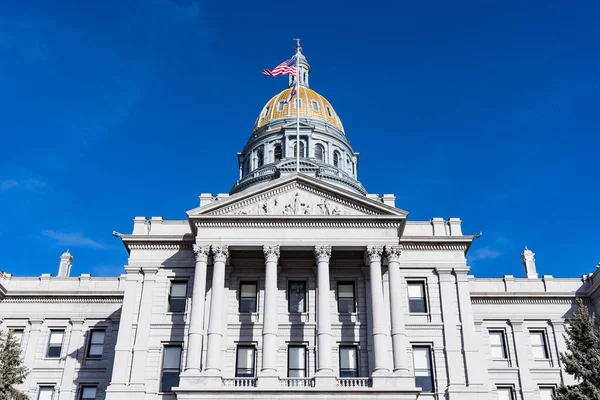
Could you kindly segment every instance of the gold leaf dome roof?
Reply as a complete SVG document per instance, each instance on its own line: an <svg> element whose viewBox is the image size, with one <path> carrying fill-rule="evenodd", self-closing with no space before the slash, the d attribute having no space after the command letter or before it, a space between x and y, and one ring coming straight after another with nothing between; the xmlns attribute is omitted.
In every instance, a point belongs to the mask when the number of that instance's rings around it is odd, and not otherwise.
<svg viewBox="0 0 600 400"><path fill-rule="evenodd" d="M297 117L297 111L295 106L297 97L301 99L300 112L300 118L306 118L318 120L324 123L335 127L344 132L343 126L337 114L328 100L313 90L304 86L300 86L298 93L290 103L286 103L290 93L291 88L286 89L276 95L267 102L263 108L254 126L254 131L271 122L293 118Z"/></svg>

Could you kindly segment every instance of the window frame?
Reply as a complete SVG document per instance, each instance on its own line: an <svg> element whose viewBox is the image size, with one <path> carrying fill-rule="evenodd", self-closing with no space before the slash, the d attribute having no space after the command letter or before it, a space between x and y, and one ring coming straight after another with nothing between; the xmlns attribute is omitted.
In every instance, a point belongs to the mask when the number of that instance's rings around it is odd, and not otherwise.
<svg viewBox="0 0 600 400"><path fill-rule="evenodd" d="M79 387L79 392L77 398L79 400L85 400L88 398L83 397L84 391L86 389L94 388L96 390L96 394L94 398L95 399L97 398L98 390L98 385L92 384L81 384Z"/></svg>
<svg viewBox="0 0 600 400"><path fill-rule="evenodd" d="M42 391L48 389L51 391L51 395L50 399L53 400L55 399L56 388L56 384L39 384L38 387L36 399L40 400Z"/></svg>
<svg viewBox="0 0 600 400"><path fill-rule="evenodd" d="M556 386L554 385L543 385L543 384L538 387L541 394L542 391L549 390L551 391L551 399L553 398L552 395L553 397L556 393Z"/></svg>
<svg viewBox="0 0 600 400"><path fill-rule="evenodd" d="M308 359L307 354L308 356L307 346L303 344L288 344L287 371L287 378L306 378L308 375ZM294 349L292 348L298 349L302 349L304 357L304 369L294 368L293 371L303 371L303 376L291 376L290 373L292 370L290 367L290 349Z"/></svg>
<svg viewBox="0 0 600 400"><path fill-rule="evenodd" d="M62 329L58 328L52 329L52 328L49 330L47 346L46 347L45 358L58 359L60 359L62 355L63 347L65 339L66 331L66 329ZM50 353L51 345L52 333L55 332L61 332L62 334L61 343L59 349L59 354L56 356L51 356ZM52 347L56 347L58 346L54 346Z"/></svg>
<svg viewBox="0 0 600 400"><path fill-rule="evenodd" d="M489 329L488 331L490 339L491 356L493 360L508 360L508 350L507 346L506 333L504 329ZM491 338L493 334L499 334L501 337L501 347L503 356L499 358L494 356L493 349L500 347L495 345L491 342Z"/></svg>
<svg viewBox="0 0 600 400"><path fill-rule="evenodd" d="M295 96L294 101L294 109L297 110L299 109L302 110L302 98Z"/></svg>
<svg viewBox="0 0 600 400"><path fill-rule="evenodd" d="M258 312L258 302L259 298L258 294L259 288L258 281L239 281L238 302L238 314L252 314ZM242 300L245 298L251 298L249 297L242 297L242 285L255 285L254 300L254 311L242 311Z"/></svg>
<svg viewBox="0 0 600 400"><path fill-rule="evenodd" d="M256 378L256 346L253 344L238 344L236 348L235 359L236 359L235 364L235 378ZM251 368L243 368L246 369L250 369L252 373L251 372L251 376L244 375L240 375L239 372L240 367L239 364L239 349L252 349L252 364Z"/></svg>
<svg viewBox="0 0 600 400"><path fill-rule="evenodd" d="M325 149L323 145L319 143L316 143L314 147L314 158L319 161L322 162L326 162L325 159ZM319 149L321 157L318 157L317 154L317 149Z"/></svg>
<svg viewBox="0 0 600 400"><path fill-rule="evenodd" d="M550 360L550 355L546 330L542 328L543 329L531 329L529 330L532 353L534 360ZM535 334L541 334L542 338L542 348L544 353L544 357L540 358L535 356L533 349L541 347L532 343L531 337Z"/></svg>
<svg viewBox="0 0 600 400"><path fill-rule="evenodd" d="M179 377L181 373L182 369L183 347L182 343L165 343L162 347L162 360L160 370L159 393L172 393L172 388L179 385ZM166 369L169 372L174 372L175 368L165 368L165 360L168 348L175 348L179 349L179 361L177 370L178 376L178 381L176 385L171 387L169 390L165 390L164 383L164 374Z"/></svg>
<svg viewBox="0 0 600 400"><path fill-rule="evenodd" d="M261 116L261 120L262 119L266 118L268 114L270 109L270 105L269 105L265 106L265 107Z"/></svg>
<svg viewBox="0 0 600 400"><path fill-rule="evenodd" d="M428 314L429 310L428 301L426 280L422 279L410 279L406 281L407 295L409 314L418 315ZM410 296L410 286L413 285L417 285L417 284L421 286L423 295L422 300L423 302L423 307L424 311L412 311L410 303L411 299L420 299L422 298L415 298Z"/></svg>
<svg viewBox="0 0 600 400"><path fill-rule="evenodd" d="M288 313L291 314L299 314L306 313L308 308L307 305L307 283L306 281L294 280L289 280L288 283L288 292L287 290L288 298ZM302 284L304 288L303 295L304 295L303 302L303 307L302 311L292 311L291 308L292 303L291 302L291 286L294 284Z"/></svg>
<svg viewBox="0 0 600 400"><path fill-rule="evenodd" d="M89 330L89 336L88 343L86 351L86 358L91 359L101 359L104 355L104 348L106 340L106 329L102 328L96 328L98 329L93 329ZM99 344L94 344L93 341L94 333L98 333L96 332L101 332L104 334L102 342L102 351L100 355L91 355L90 353L92 346L99 346Z"/></svg>
<svg viewBox="0 0 600 400"><path fill-rule="evenodd" d="M338 150L334 150L333 155L333 163L334 167L339 168L340 159L341 155L339 151Z"/></svg>
<svg viewBox="0 0 600 400"><path fill-rule="evenodd" d="M300 140L300 157L302 158L306 158L306 148L305 144L303 140ZM293 153L293 157L296 157L297 155L297 148L298 142L296 142L295 144L294 142Z"/></svg>
<svg viewBox="0 0 600 400"><path fill-rule="evenodd" d="M326 107L327 113L330 118L333 118L333 113L330 106L327 105Z"/></svg>
<svg viewBox="0 0 600 400"><path fill-rule="evenodd" d="M188 285L188 281L184 280L173 279L170 282L168 298L168 313L179 314L184 314L187 309ZM183 285L185 288L185 296L173 296L172 292L173 292L173 285ZM172 299L179 300L183 300L183 311L172 310L172 306L171 301Z"/></svg>
<svg viewBox="0 0 600 400"><path fill-rule="evenodd" d="M435 393L436 389L435 370L433 363L433 350L431 344L413 344L411 349L412 351L413 373L415 378L415 386L423 388L422 393ZM421 386L417 384L417 370L421 371L425 370L421 368L417 369L415 365L415 349L426 349L428 358L429 369L427 369L429 381L429 383L431 386L431 391L426 391L426 389Z"/></svg>
<svg viewBox="0 0 600 400"><path fill-rule="evenodd" d="M355 378L360 377L360 368L359 359L360 361L359 346L356 344L340 344L338 348L338 373L340 378ZM350 375L343 373L342 364L342 351L350 349L354 350L356 368L354 370L350 369L345 369L346 372L350 372L354 371L354 374Z"/></svg>
<svg viewBox="0 0 600 400"><path fill-rule="evenodd" d="M274 146L274 152L273 150L274 157L274 161L277 162L281 161L281 160L283 156L282 150L282 146L279 144L278 144Z"/></svg>
<svg viewBox="0 0 600 400"><path fill-rule="evenodd" d="M12 327L8 329L12 333L14 337L18 338L17 342L19 343L19 346L22 346L23 340L25 333L25 329L21 327Z"/></svg>
<svg viewBox="0 0 600 400"><path fill-rule="evenodd" d="M320 112L320 106L317 100L311 100L311 105L313 113L314 112Z"/></svg>
<svg viewBox="0 0 600 400"><path fill-rule="evenodd" d="M258 168L262 167L265 163L264 150L261 145L261 147L257 149L256 153L257 163L257 168Z"/></svg>
<svg viewBox="0 0 600 400"><path fill-rule="evenodd" d="M276 110L278 112L282 112L284 109L286 102L287 101L281 100L280 100L277 105Z"/></svg>
<svg viewBox="0 0 600 400"><path fill-rule="evenodd" d="M496 386L496 394L498 395L499 392L504 390L508 390L509 394L510 392L510 396L509 400L516 400L515 395L515 390L514 386L508 385L498 385L500 386Z"/></svg>
<svg viewBox="0 0 600 400"><path fill-rule="evenodd" d="M356 285L355 281L349 281L341 280L336 282L336 290L337 312L340 314L355 314L357 311L357 304L356 300L357 296L356 289ZM340 285L352 285L352 312L344 311L340 311Z"/></svg>

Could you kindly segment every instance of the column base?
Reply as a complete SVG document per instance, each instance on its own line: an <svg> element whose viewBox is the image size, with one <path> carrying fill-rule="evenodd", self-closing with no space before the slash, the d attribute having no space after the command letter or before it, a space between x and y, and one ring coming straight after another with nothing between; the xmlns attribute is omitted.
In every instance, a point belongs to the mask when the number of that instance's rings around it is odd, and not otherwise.
<svg viewBox="0 0 600 400"><path fill-rule="evenodd" d="M315 375L315 388L325 389L332 388L336 387L337 380L336 376L328 371L324 371Z"/></svg>
<svg viewBox="0 0 600 400"><path fill-rule="evenodd" d="M266 373L262 373L258 375L257 380L257 387L260 388L277 388L279 384L279 377L277 373L278 372L268 372Z"/></svg>
<svg viewBox="0 0 600 400"><path fill-rule="evenodd" d="M372 387L376 389L400 389L404 390L417 391L415 384L414 378L410 376L402 376L397 374L389 373L383 373L374 373L372 376Z"/></svg>
<svg viewBox="0 0 600 400"><path fill-rule="evenodd" d="M143 400L145 396L145 384L132 384L128 385L122 384L111 384L106 390L106 400L120 400L126 398L130 400Z"/></svg>

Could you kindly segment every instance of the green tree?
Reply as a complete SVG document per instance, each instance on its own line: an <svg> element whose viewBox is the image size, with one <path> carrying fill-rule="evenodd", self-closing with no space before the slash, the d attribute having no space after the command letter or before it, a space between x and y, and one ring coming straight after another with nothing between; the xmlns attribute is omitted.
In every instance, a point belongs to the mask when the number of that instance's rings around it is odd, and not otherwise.
<svg viewBox="0 0 600 400"><path fill-rule="evenodd" d="M23 383L23 382L28 373L27 369L23 364L21 356L21 346L11 331L4 333L0 332L0 400L27 400L28 396L18 391L14 386Z"/></svg>
<svg viewBox="0 0 600 400"><path fill-rule="evenodd" d="M560 356L566 372L574 376L578 383L573 385L561 385L553 400L600 400L600 332L595 326L595 315L590 316L587 308L581 299L577 299L578 312L570 321L570 326L565 329L566 333L565 338L568 351Z"/></svg>

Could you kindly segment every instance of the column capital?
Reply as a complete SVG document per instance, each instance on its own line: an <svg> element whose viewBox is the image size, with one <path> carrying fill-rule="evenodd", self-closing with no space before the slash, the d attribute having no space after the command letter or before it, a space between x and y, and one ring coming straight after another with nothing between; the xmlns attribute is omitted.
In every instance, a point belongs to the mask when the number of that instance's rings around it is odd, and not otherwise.
<svg viewBox="0 0 600 400"><path fill-rule="evenodd" d="M208 258L208 256L210 252L210 247L209 245L205 245L193 244L193 250L195 254L196 262L206 262Z"/></svg>
<svg viewBox="0 0 600 400"><path fill-rule="evenodd" d="M275 245L271 246L267 245L264 245L263 248L265 259L268 263L270 261L277 262L280 256L280 249L279 245Z"/></svg>
<svg viewBox="0 0 600 400"><path fill-rule="evenodd" d="M327 245L318 245L320 246L315 246L314 250L317 261L322 261L329 262L331 255L331 246Z"/></svg>
<svg viewBox="0 0 600 400"><path fill-rule="evenodd" d="M402 248L398 245L393 245L395 246L385 246L385 255L389 262L399 262L400 257Z"/></svg>
<svg viewBox="0 0 600 400"><path fill-rule="evenodd" d="M383 253L383 246L379 245L369 245L368 247L367 245L366 253L370 262L370 263L377 262L381 262L381 257Z"/></svg>
<svg viewBox="0 0 600 400"><path fill-rule="evenodd" d="M211 251L213 256L213 260L215 261L226 262L227 259L229 255L228 245L220 245L218 246L211 246Z"/></svg>

